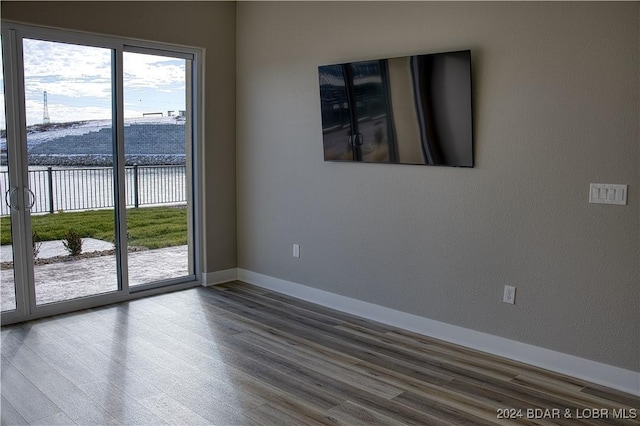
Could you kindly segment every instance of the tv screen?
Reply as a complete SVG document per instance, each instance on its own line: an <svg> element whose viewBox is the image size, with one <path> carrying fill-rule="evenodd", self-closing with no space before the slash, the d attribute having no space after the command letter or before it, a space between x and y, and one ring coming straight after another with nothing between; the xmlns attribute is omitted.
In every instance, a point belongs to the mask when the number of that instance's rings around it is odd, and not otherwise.
<svg viewBox="0 0 640 426"><path fill-rule="evenodd" d="M469 50L429 54L319 66L319 76L324 156L325 161L344 161L473 167L473 140L471 82L471 55Z"/></svg>

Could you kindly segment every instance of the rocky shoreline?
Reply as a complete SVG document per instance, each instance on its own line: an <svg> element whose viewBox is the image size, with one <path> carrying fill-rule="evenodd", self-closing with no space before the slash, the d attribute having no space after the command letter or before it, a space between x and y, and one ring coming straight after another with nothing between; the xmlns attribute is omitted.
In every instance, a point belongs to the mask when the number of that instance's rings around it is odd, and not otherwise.
<svg viewBox="0 0 640 426"><path fill-rule="evenodd" d="M111 166L113 162L113 132L111 120L96 120L28 126L27 131L27 146L28 164L36 166L81 167L100 167ZM148 119L142 118L128 120L125 124L123 141L126 165L156 166L167 165L184 165L186 156L187 132L185 121L170 117ZM7 166L7 142L6 135L0 135L0 165Z"/></svg>
<svg viewBox="0 0 640 426"><path fill-rule="evenodd" d="M103 167L112 165L112 155L70 155L62 156L40 155L29 155L29 165L42 166L77 167ZM131 155L125 156L125 165L130 166L136 164L140 166L180 165L185 165L185 155L157 155ZM5 154L0 157L0 165L7 166L7 159Z"/></svg>

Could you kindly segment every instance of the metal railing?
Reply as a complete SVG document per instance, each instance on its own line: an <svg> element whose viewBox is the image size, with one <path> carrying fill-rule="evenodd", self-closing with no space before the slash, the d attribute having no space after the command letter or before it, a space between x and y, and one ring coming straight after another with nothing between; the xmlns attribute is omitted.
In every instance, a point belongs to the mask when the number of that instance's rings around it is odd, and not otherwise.
<svg viewBox="0 0 640 426"><path fill-rule="evenodd" d="M35 198L31 213L53 213L59 211L67 211L112 208L114 204L114 186L113 167L67 168L46 167L29 169L29 187ZM137 207L145 205L177 204L187 202L185 165L147 166L125 166L126 207ZM0 171L0 189L3 195L10 188L8 171ZM0 216L10 215L10 209L4 201L0 205Z"/></svg>

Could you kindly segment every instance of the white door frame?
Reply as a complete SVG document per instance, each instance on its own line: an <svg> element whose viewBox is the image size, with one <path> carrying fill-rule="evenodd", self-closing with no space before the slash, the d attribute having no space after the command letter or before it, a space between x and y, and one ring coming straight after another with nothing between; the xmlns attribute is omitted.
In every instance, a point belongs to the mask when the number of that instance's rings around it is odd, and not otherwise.
<svg viewBox="0 0 640 426"><path fill-rule="evenodd" d="M197 48L79 32L54 29L2 21L2 44L3 52L7 133L7 146L9 154L9 176L12 187L18 188L13 196L20 211L12 214L12 225L16 298L16 310L2 312L0 321L3 325L127 300L138 297L200 285L201 279L200 250L200 191L201 171L200 164L203 129L203 83L204 51ZM34 284L30 213L25 209L27 196L25 192L28 187L28 159L26 155L26 128L22 42L23 38L36 39L112 49L113 119L116 143L114 186L116 221L118 291L99 295L43 305L36 305ZM191 94L190 98L192 146L191 175L192 191L190 215L193 271L191 275L129 289L128 281L125 196L124 110L123 55L124 51L181 58L191 60Z"/></svg>

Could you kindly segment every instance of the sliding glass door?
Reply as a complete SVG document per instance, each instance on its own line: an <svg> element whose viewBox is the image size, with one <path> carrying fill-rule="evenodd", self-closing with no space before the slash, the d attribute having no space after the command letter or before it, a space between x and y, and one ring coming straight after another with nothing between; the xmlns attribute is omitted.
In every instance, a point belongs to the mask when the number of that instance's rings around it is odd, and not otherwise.
<svg viewBox="0 0 640 426"><path fill-rule="evenodd" d="M193 274L193 248L190 211L193 201L191 178L192 173L191 90L192 59L187 56L177 57L175 52L162 52L136 49L132 51L125 51L123 56L124 74L124 113L125 119L124 148L127 165L127 242L129 285L135 287ZM140 227L142 221L146 226Z"/></svg>
<svg viewBox="0 0 640 426"><path fill-rule="evenodd" d="M114 129L114 108L113 49L75 44L24 38L22 44L27 142L28 189L34 203L29 210L34 252L33 276L35 287L35 304L40 305L119 291L115 248L116 201L114 188L116 139ZM102 199L100 210L95 210L88 197L91 189L107 189L96 194Z"/></svg>
<svg viewBox="0 0 640 426"><path fill-rule="evenodd" d="M163 286L198 282L196 272L194 171L194 97L198 51L155 44L43 29L3 23L3 110L0 180L4 204L0 212L2 228L2 321L7 322L124 300L133 293Z"/></svg>
<svg viewBox="0 0 640 426"><path fill-rule="evenodd" d="M14 272L14 263L13 248L10 243L12 238L12 219L9 214L10 210L8 206L12 203L11 199L16 197L16 191L11 191L15 186L9 172L8 156L7 133L7 117L5 107L5 95L4 72L0 77L0 193L3 198L0 204L0 212L5 218L0 224L0 238L3 242L0 246L0 308L2 312L13 312L17 310L16 299L16 290ZM4 71L4 57L0 49L0 64Z"/></svg>

